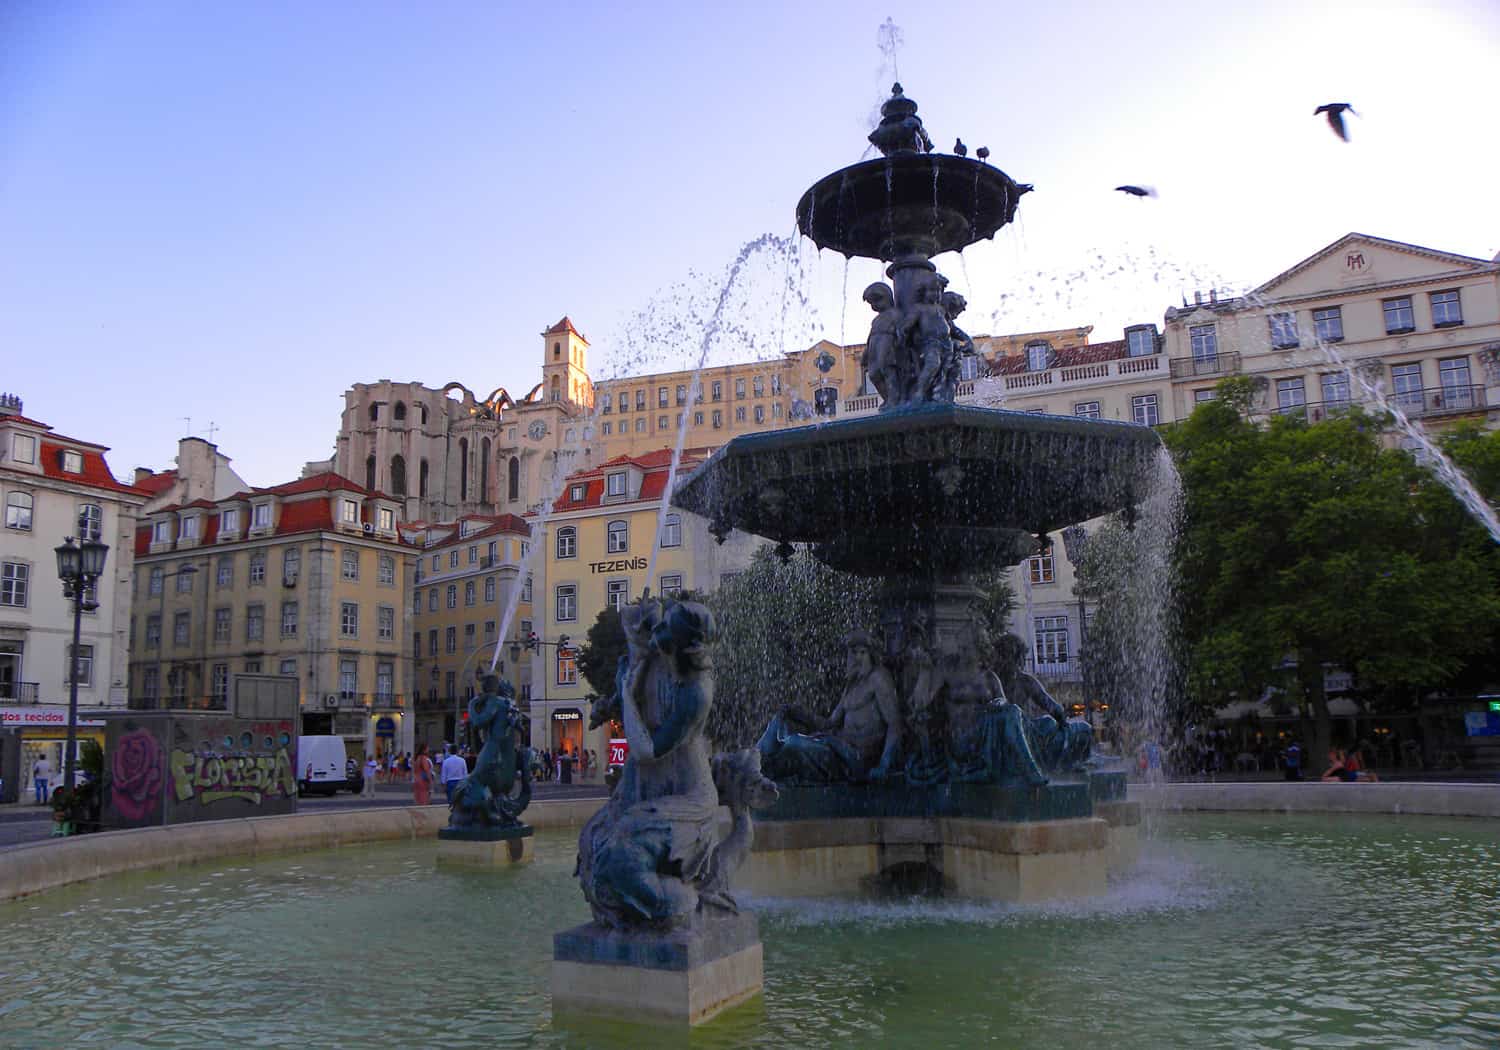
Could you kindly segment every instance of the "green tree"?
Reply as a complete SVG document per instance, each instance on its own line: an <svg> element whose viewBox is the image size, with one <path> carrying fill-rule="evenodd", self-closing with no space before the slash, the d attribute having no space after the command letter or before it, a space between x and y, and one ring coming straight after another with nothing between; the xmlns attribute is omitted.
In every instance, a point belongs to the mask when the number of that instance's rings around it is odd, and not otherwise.
<svg viewBox="0 0 1500 1050"><path fill-rule="evenodd" d="M1423 691L1451 683L1488 638L1473 625L1493 623L1500 612L1492 554L1459 504L1405 452L1383 447L1381 421L1356 410L1314 425L1286 415L1258 427L1245 418L1248 384L1225 384L1225 398L1201 405L1188 419L1169 428L1165 436L1185 483L1185 520L1178 560L1189 693L1200 706L1217 708L1234 699L1258 699L1269 689L1282 689L1312 726L1314 754L1321 757L1331 737L1323 670L1336 665L1353 673L1361 696L1374 704L1410 706Z"/></svg>
<svg viewBox="0 0 1500 1050"><path fill-rule="evenodd" d="M618 659L626 653L626 641L619 613L614 607L607 605L598 615L588 631L579 651L578 660L580 671L595 695L605 699L615 693L615 676Z"/></svg>

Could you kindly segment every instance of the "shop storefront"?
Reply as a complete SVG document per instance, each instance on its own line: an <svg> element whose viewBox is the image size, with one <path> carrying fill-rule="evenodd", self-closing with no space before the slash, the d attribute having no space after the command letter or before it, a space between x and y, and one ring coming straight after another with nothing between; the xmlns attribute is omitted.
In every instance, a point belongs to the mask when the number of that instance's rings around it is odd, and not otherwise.
<svg viewBox="0 0 1500 1050"><path fill-rule="evenodd" d="M550 719L551 731L549 735L549 748L555 753L576 756L584 746L583 741L586 724L581 710L577 708L564 707L555 709L551 712Z"/></svg>
<svg viewBox="0 0 1500 1050"><path fill-rule="evenodd" d="M64 755L68 730L68 710L66 706L40 704L19 706L0 706L0 735L7 739L0 750L0 801L30 801L33 797L31 771L38 758L47 757L53 769L52 786L60 785L63 779ZM80 711L75 735L79 745L86 740L93 740L102 747L105 741L104 720Z"/></svg>

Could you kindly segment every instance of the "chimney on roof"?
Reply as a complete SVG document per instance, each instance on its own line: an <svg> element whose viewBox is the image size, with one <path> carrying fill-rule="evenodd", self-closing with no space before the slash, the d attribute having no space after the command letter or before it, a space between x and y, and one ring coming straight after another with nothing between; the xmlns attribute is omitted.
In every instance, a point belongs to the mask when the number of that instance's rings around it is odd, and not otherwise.
<svg viewBox="0 0 1500 1050"><path fill-rule="evenodd" d="M21 397L16 394L6 392L0 394L0 416L22 415L23 403Z"/></svg>
<svg viewBox="0 0 1500 1050"><path fill-rule="evenodd" d="M1202 295L1201 291L1195 291L1194 296L1194 305L1202 305Z"/></svg>
<svg viewBox="0 0 1500 1050"><path fill-rule="evenodd" d="M148 468L138 467L134 471L133 483L139 485L153 476L155 472Z"/></svg>
<svg viewBox="0 0 1500 1050"><path fill-rule="evenodd" d="M1210 304L1217 304L1217 289L1211 289L1209 294L1210 296Z"/></svg>

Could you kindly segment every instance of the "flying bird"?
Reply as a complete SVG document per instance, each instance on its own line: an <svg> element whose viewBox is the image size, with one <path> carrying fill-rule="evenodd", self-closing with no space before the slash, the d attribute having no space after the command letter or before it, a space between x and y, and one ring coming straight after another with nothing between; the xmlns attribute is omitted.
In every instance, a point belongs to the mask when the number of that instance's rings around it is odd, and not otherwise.
<svg viewBox="0 0 1500 1050"><path fill-rule="evenodd" d="M954 153L960 157L966 157L968 152L967 148L960 138L955 140Z"/></svg>
<svg viewBox="0 0 1500 1050"><path fill-rule="evenodd" d="M1350 104L1341 102L1321 105L1315 110L1315 115L1326 114L1326 120L1330 127L1344 143L1349 141L1349 137L1342 114L1346 111L1353 115L1358 116Z"/></svg>
<svg viewBox="0 0 1500 1050"><path fill-rule="evenodd" d="M975 152L976 157L982 162L987 162L987 160L990 155L990 149L986 146L980 146Z"/></svg>
<svg viewBox="0 0 1500 1050"><path fill-rule="evenodd" d="M1115 190L1138 198L1147 197L1156 197L1157 194L1154 188L1134 185L1123 185L1115 187Z"/></svg>

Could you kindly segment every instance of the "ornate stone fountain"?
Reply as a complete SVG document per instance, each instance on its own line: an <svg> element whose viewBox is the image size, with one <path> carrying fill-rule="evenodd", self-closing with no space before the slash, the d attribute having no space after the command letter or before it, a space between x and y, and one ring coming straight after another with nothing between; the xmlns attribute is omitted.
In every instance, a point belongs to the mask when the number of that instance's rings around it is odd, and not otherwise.
<svg viewBox="0 0 1500 1050"><path fill-rule="evenodd" d="M915 107L897 84L870 139L884 154L818 181L797 206L799 227L820 246L885 261L893 284L875 283L864 294L876 314L863 363L885 400L878 416L736 438L678 486L671 502L709 519L717 536L736 528L777 540L783 553L802 542L832 567L886 581L880 622L847 637L847 678L840 698L795 698L832 712L821 717L792 702L775 715L754 750L710 757L703 729L713 697L711 614L696 603L644 600L622 612L629 645L612 698L631 744L614 796L580 835L578 875L596 920L554 938L553 1010L654 1016L695 1023L760 991L761 953L755 919L737 908L728 877L744 862L741 883L753 891L805 896L866 892L889 883L939 892L1017 900L1102 892L1109 858L1127 851L1132 820L1121 773L1101 771L1091 759L1091 728L1073 721L1023 667L1024 646L977 615L978 575L1016 564L1051 530L1134 505L1160 441L1148 428L955 405L960 358L974 346L954 321L963 308L930 259L987 238L1011 219L1025 187L982 161L934 154ZM721 803L733 817L728 833L718 822ZM752 840L750 811L763 811Z"/></svg>

